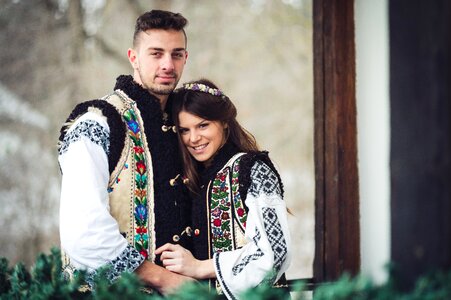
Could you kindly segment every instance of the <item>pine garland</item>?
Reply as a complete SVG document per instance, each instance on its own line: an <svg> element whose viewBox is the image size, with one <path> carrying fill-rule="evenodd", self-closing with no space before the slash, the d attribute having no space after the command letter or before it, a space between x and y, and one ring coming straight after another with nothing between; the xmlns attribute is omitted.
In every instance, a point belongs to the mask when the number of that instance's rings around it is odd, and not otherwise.
<svg viewBox="0 0 451 300"><path fill-rule="evenodd" d="M0 258L0 299L11 300L29 299L34 300L57 299L87 299L91 300L130 299L140 300L155 299L161 300L165 299L184 300L215 300L223 298L203 284L188 284L182 287L175 293L166 297L156 294L148 294L143 292L144 286L134 274L126 273L112 284L106 279L106 269L101 269L94 278L95 290L91 292L83 290L85 273L81 271L72 282L65 280L61 271L61 255L59 249L54 248L49 255L40 254L30 272L21 262L10 268L7 258ZM398 300L451 299L451 272L442 272L438 271L419 278L415 287L411 292L402 292L397 289L393 274L384 285L375 285L369 279L362 276L352 277L348 275L344 275L337 281L321 285L314 290L313 300L367 299L388 300ZM289 295L282 289L275 289L267 285L261 285L244 293L241 298L251 300L290 299ZM305 284L300 281L292 290L296 292L290 298L294 299L304 299L304 292Z"/></svg>

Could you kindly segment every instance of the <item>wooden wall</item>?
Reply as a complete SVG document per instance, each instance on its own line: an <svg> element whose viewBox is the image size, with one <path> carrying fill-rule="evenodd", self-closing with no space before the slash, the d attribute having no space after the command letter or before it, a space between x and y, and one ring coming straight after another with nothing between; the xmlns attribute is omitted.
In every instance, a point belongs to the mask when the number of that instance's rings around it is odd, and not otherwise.
<svg viewBox="0 0 451 300"><path fill-rule="evenodd" d="M451 2L447 0L424 1L420 0L395 0L389 2L390 52L391 143L391 210L392 232L391 236L392 258L404 288L409 288L417 277L432 269L451 267L451 163L450 159L451 145Z"/></svg>

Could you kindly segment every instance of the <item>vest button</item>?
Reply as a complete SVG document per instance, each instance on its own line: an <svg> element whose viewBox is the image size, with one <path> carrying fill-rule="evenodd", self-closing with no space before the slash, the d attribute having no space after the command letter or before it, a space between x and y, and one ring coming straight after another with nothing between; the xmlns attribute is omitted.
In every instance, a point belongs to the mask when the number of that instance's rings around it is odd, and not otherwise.
<svg viewBox="0 0 451 300"><path fill-rule="evenodd" d="M191 237L192 235L192 230L190 226L189 226L187 227L186 227L185 231L187 235L187 236Z"/></svg>

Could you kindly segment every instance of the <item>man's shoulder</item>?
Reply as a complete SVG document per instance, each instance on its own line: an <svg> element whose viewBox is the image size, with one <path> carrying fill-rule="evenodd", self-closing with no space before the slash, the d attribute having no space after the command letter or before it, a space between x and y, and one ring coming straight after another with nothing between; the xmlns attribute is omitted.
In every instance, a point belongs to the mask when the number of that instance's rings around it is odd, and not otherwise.
<svg viewBox="0 0 451 300"><path fill-rule="evenodd" d="M90 100L82 102L76 105L60 129L60 134L59 141L63 141L66 134L76 125L81 122L95 122L100 126L107 129L113 135L117 135L115 132L122 134L125 125L123 124L122 117L116 106L109 102L110 95L97 99Z"/></svg>

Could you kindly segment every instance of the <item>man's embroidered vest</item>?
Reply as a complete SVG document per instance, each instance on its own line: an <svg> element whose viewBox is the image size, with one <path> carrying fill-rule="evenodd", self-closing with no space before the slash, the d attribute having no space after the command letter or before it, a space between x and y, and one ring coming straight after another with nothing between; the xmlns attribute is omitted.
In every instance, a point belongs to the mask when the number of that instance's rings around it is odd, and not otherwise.
<svg viewBox="0 0 451 300"><path fill-rule="evenodd" d="M155 257L155 230L153 176L152 159L144 131L143 121L135 102L118 89L112 94L102 98L115 107L121 116L126 125L127 132L123 149L117 164L111 173L108 186L110 213L118 223L120 231L131 245L132 245L145 257L154 263ZM69 257L63 253L63 268L70 277L75 269L70 263ZM88 110L101 114L100 110L93 108Z"/></svg>

